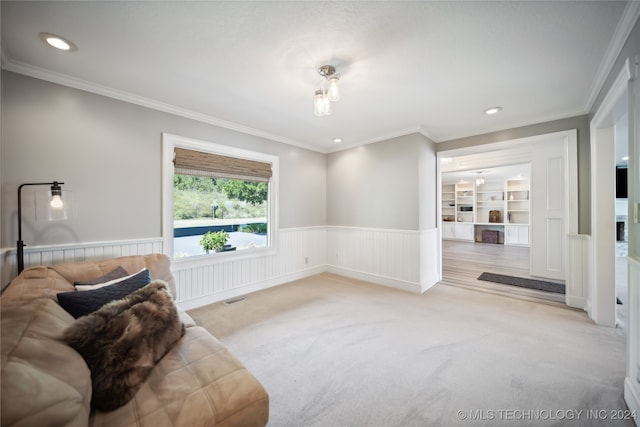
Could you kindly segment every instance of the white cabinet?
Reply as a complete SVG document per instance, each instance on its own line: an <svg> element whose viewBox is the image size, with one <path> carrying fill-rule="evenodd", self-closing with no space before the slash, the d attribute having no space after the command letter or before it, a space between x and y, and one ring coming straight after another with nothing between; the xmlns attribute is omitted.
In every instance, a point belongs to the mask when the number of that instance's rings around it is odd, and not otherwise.
<svg viewBox="0 0 640 427"><path fill-rule="evenodd" d="M474 225L473 223L462 223L446 222L442 222L442 238L448 240L455 240L474 241L475 236Z"/></svg>
<svg viewBox="0 0 640 427"><path fill-rule="evenodd" d="M475 229L473 223L456 223L455 226L455 234L454 232L455 239L459 240L474 241L475 239Z"/></svg>
<svg viewBox="0 0 640 427"><path fill-rule="evenodd" d="M516 245L529 246L529 225L505 225L505 236L504 245Z"/></svg>
<svg viewBox="0 0 640 427"><path fill-rule="evenodd" d="M442 222L442 238L445 239L455 239L455 228L456 224L452 222Z"/></svg>

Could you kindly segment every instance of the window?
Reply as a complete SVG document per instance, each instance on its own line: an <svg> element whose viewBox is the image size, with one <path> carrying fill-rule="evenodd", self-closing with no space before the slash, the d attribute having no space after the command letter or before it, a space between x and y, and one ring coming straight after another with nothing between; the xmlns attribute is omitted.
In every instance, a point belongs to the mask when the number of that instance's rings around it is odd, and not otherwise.
<svg viewBox="0 0 640 427"><path fill-rule="evenodd" d="M275 201L277 170L277 157L215 144L164 134L163 139L163 158L164 228L165 252L176 259L211 255L228 257L237 255L258 254L274 247L274 237L276 228Z"/></svg>

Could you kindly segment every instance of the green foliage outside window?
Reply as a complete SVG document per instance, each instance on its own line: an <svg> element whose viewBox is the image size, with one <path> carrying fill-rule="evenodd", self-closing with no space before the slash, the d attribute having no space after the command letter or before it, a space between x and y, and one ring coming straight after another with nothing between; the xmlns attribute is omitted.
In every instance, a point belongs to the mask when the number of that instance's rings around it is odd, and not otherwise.
<svg viewBox="0 0 640 427"><path fill-rule="evenodd" d="M268 184L228 179L221 179L184 175L174 175L174 220L183 220L213 218L215 213L215 218L258 218L267 216Z"/></svg>
<svg viewBox="0 0 640 427"><path fill-rule="evenodd" d="M255 206L266 201L268 193L268 187L266 183L262 182L251 182L227 179L218 179L216 185L216 186L226 193L229 199L235 199L247 202Z"/></svg>

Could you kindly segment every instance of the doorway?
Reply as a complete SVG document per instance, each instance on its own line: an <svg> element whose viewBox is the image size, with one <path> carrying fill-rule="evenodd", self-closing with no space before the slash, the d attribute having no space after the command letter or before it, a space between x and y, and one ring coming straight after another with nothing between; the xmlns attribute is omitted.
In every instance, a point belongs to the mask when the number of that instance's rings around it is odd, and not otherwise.
<svg viewBox="0 0 640 427"><path fill-rule="evenodd" d="M621 299L626 299L627 279L625 275L627 268L625 260L618 260L618 237L624 237L624 231L618 233L618 222L625 222L621 214L622 221L617 220L616 208L629 212L623 197L617 198L617 194L611 190L624 182L616 182L617 165L622 166L625 148L629 149L628 98L627 84L631 77L630 69L627 63L621 71L591 122L591 178L592 196L591 200L592 214L592 247L593 255L590 317L599 325L615 327L617 323L626 324L626 306L617 304L617 293L619 288ZM628 250L628 246L622 244L622 248ZM630 225L628 221L622 227ZM629 183L625 177L624 183Z"/></svg>
<svg viewBox="0 0 640 427"><path fill-rule="evenodd" d="M615 176L616 187L615 198L615 236L616 240L615 253L615 283L616 305L616 325L626 330L628 319L628 311L629 303L627 286L628 276L628 264L627 260L629 241L629 216L628 195L629 181L628 174L629 148L628 137L629 133L628 122L628 114L625 110L621 117L617 118L614 123Z"/></svg>
<svg viewBox="0 0 640 427"><path fill-rule="evenodd" d="M531 263L530 273L544 280L559 282L563 281L569 265L568 257L569 235L577 235L577 132L573 130L541 135L496 143L438 152L438 210L442 209L446 199L443 193L443 185L447 172L462 170L484 169L508 165L532 163L531 181L538 189L538 201L534 196L531 202L540 216L537 222L532 216L531 223L537 223L538 233L543 239L530 246L530 252L524 256L536 261ZM585 308L574 302L586 300L584 298L576 298L576 293L583 290L574 288L575 281L567 280L566 296L557 299L573 307ZM443 269L450 260L444 250L449 250L451 245L445 238L440 247L440 278L447 280L443 275ZM441 237L447 233L451 226L441 215L439 226ZM475 233L469 229L467 236L469 241L475 240ZM494 269L498 267L495 254L492 261ZM456 211L455 226L459 222ZM552 236L550 240L543 240L545 236ZM537 193L533 187L530 194ZM533 234L529 229L528 238Z"/></svg>
<svg viewBox="0 0 640 427"><path fill-rule="evenodd" d="M564 305L563 285L554 287L553 292L546 288L536 289L535 285L542 283L531 275L530 230L531 214L530 179L531 163L523 163L488 168L452 171L442 173L442 204L441 213L442 227L442 283L528 300ZM485 280L487 275L494 276L497 280ZM509 279L515 280L509 285Z"/></svg>

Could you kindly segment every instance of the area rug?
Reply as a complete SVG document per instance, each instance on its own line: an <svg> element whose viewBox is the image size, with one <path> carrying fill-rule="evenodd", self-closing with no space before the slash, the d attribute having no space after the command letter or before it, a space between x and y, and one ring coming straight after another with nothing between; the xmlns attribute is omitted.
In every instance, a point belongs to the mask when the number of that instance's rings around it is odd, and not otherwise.
<svg viewBox="0 0 640 427"><path fill-rule="evenodd" d="M546 281L512 276L484 272L477 278L480 280L496 283L509 285L532 289L562 294L565 294L565 285Z"/></svg>

